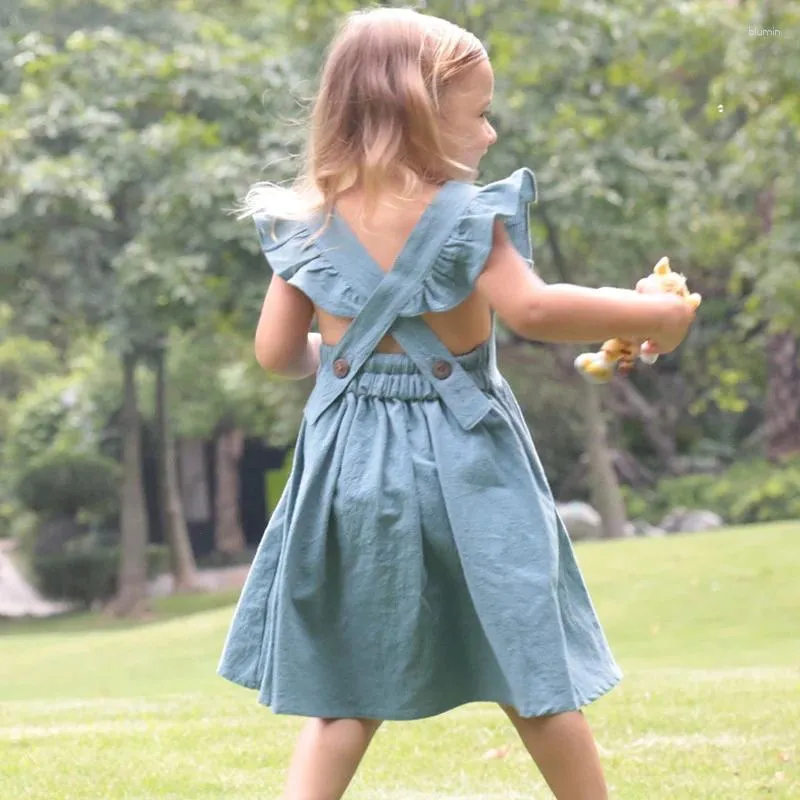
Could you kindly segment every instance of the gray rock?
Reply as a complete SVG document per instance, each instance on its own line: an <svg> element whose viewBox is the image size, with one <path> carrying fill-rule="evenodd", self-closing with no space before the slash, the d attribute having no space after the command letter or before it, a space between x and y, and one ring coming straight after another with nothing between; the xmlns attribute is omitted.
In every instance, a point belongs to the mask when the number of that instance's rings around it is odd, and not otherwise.
<svg viewBox="0 0 800 800"><path fill-rule="evenodd" d="M716 513L709 510L676 508L665 516L659 526L668 533L690 533L707 531L717 529L724 526L724 520Z"/></svg>
<svg viewBox="0 0 800 800"><path fill-rule="evenodd" d="M583 502L575 501L557 505L557 509L566 527L572 541L580 541L602 538L602 520L600 515L592 506Z"/></svg>

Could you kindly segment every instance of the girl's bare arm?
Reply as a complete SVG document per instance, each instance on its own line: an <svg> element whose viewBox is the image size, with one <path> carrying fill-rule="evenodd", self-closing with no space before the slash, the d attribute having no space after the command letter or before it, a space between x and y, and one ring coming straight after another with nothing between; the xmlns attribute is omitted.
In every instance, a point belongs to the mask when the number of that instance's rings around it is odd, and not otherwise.
<svg viewBox="0 0 800 800"><path fill-rule="evenodd" d="M599 342L614 337L640 342L650 340L656 343L660 352L668 352L676 348L683 339L694 317L694 312L684 301L673 295L647 295L631 290L594 289L568 284L547 284L535 274L513 246L502 223L495 225L493 249L475 286L509 327L524 338L541 341L583 343Z"/></svg>
<svg viewBox="0 0 800 800"><path fill-rule="evenodd" d="M307 296L278 276L273 275L262 308L255 337L255 354L259 364L267 371L286 378L299 379L314 374L319 366L319 347L321 339L319 334L309 332L314 314L314 306Z"/></svg>

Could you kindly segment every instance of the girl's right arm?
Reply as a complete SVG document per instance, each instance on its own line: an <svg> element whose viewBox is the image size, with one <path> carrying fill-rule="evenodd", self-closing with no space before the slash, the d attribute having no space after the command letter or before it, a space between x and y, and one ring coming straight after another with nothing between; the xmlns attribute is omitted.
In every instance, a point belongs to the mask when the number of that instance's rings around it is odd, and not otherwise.
<svg viewBox="0 0 800 800"><path fill-rule="evenodd" d="M591 343L617 337L636 342L653 341L659 352L665 353L675 349L683 340L694 317L694 310L676 295L644 294L635 291L594 289L568 284L546 284L530 268L511 243L504 225L499 221L495 224L493 249L476 284L476 289L514 332L526 339L554 342Z"/></svg>

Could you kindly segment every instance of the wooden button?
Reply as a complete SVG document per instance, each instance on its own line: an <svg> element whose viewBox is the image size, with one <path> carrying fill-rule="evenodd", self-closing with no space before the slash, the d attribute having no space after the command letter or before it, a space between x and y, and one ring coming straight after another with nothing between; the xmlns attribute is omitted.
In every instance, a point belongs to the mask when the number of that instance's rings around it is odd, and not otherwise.
<svg viewBox="0 0 800 800"><path fill-rule="evenodd" d="M448 378L452 372L452 366L447 360L438 360L434 362L432 369L433 375L438 379L442 380Z"/></svg>
<svg viewBox="0 0 800 800"><path fill-rule="evenodd" d="M333 371L336 377L341 378L347 376L350 370L350 366L348 361L344 358L338 358L333 363Z"/></svg>

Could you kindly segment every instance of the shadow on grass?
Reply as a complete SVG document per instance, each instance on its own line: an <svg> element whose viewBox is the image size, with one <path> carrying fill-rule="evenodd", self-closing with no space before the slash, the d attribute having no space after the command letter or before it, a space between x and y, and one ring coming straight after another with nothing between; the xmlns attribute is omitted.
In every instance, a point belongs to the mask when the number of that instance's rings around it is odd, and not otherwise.
<svg viewBox="0 0 800 800"><path fill-rule="evenodd" d="M193 593L179 594L153 599L151 606L152 613L144 619L132 619L116 618L101 612L79 611L46 618L0 619L0 636L47 634L79 634L96 631L140 627L232 605L238 600L240 590L228 590L220 592Z"/></svg>

